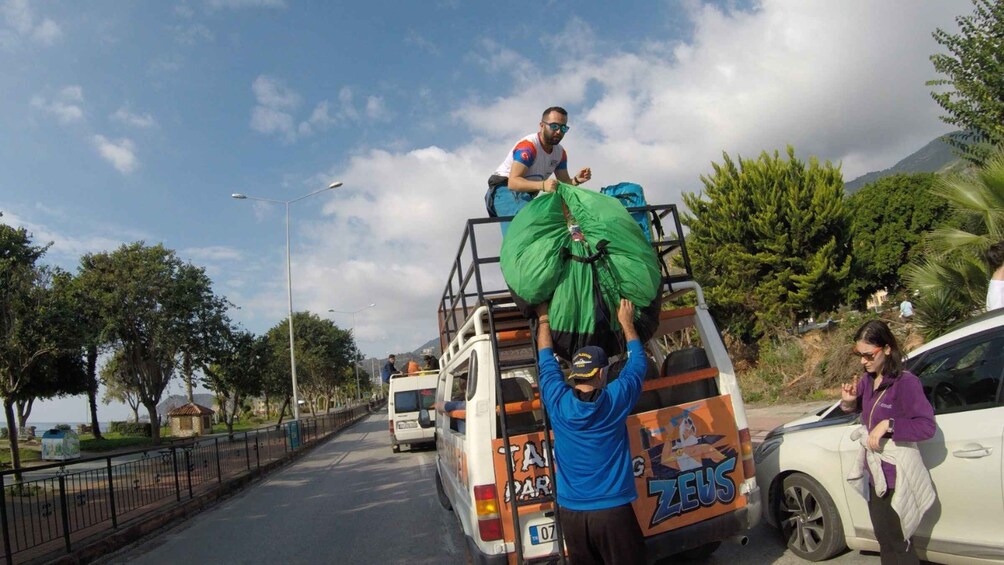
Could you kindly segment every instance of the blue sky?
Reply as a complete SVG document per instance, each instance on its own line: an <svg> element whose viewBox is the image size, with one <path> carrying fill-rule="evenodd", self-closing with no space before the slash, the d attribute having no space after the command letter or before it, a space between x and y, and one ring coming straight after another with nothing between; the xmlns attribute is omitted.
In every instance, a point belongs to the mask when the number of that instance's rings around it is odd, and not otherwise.
<svg viewBox="0 0 1004 565"><path fill-rule="evenodd" d="M199 0L153 2L0 0L0 207L4 222L29 228L38 242L54 242L45 260L74 271L82 253L111 250L128 241L162 242L208 271L219 291L240 307L232 317L259 334L286 316L284 215L281 207L229 198L234 191L271 199L292 199L340 179L345 186L292 205L294 308L314 311L353 310L377 303L356 316L356 335L366 356L412 350L437 334L435 310L466 217L482 216L485 180L518 138L535 131L541 110L553 104L568 108L572 127L565 141L571 168L592 167L592 189L630 179L643 184L650 201L680 203L680 193L700 190L700 178L724 152L751 156L793 144L799 154L841 163L846 179L889 166L947 130L924 82L935 77L928 57L938 49L930 34L937 27L954 29L953 16L971 13L969 1L767 0L760 2L641 1L621 2L480 2L442 1L298 2L290 0ZM83 420L83 400L68 399L37 404L32 421ZM122 406L105 408L101 419L124 417ZM336 324L350 326L351 316L337 315Z"/></svg>

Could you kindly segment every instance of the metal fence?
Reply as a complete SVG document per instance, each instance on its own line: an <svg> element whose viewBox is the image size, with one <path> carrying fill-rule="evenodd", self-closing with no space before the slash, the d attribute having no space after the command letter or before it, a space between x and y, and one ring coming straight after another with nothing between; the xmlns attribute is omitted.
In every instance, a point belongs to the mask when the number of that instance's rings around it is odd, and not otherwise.
<svg viewBox="0 0 1004 565"><path fill-rule="evenodd" d="M75 544L114 532L120 525L140 517L170 510L182 501L223 487L224 483L251 474L297 450L333 433L374 409L375 405L362 405L353 408L302 419L297 427L295 422L222 436L179 442L107 456L39 466L20 470L21 480L16 480L17 470L0 471L0 521L2 525L3 563L7 565L27 561L58 551L72 552Z"/></svg>

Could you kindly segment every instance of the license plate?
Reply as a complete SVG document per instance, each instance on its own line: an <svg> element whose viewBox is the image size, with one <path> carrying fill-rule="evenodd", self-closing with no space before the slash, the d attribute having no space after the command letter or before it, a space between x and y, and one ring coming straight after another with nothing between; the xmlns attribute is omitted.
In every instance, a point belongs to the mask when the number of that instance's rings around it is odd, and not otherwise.
<svg viewBox="0 0 1004 565"><path fill-rule="evenodd" d="M529 528L531 543L535 545L553 541L555 537L555 524L553 523L530 526Z"/></svg>

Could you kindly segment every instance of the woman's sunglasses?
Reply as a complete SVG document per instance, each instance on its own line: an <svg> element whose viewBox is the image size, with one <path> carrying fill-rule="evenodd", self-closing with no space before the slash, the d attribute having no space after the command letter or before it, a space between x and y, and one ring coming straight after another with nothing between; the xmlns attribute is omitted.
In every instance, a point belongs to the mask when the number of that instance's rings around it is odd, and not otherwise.
<svg viewBox="0 0 1004 565"><path fill-rule="evenodd" d="M856 350L852 351L855 356L866 359L868 361L873 361L876 354L880 352L882 349L881 347L877 347L874 351L870 352L860 352Z"/></svg>

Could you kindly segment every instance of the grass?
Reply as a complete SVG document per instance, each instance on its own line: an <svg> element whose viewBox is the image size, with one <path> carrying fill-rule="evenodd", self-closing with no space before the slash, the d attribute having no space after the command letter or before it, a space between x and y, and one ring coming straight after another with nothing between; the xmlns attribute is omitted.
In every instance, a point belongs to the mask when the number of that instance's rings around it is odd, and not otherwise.
<svg viewBox="0 0 1004 565"><path fill-rule="evenodd" d="M19 448L20 460L22 464L28 462L41 460L41 455L40 451L32 449ZM0 463L11 464L11 453L9 448L0 448Z"/></svg>
<svg viewBox="0 0 1004 565"><path fill-rule="evenodd" d="M104 432L101 439L95 439L92 434L82 434L80 437L80 447L81 451L92 452L101 452L110 451L128 448L137 448L152 445L151 438L140 436L127 436L117 432Z"/></svg>

